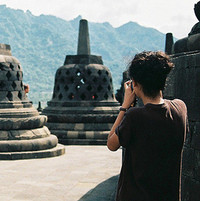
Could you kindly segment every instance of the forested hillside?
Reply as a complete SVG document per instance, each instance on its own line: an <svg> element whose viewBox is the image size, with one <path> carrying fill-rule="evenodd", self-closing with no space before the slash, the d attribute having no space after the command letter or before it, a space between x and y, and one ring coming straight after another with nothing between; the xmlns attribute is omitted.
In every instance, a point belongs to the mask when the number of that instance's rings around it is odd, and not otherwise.
<svg viewBox="0 0 200 201"><path fill-rule="evenodd" d="M22 65L24 73L24 83L29 83L31 89L28 97L36 104L39 100L45 102L51 99L51 95L53 91L55 71L61 66L62 66L66 55L72 55L76 54L77 49L78 31L80 16L69 22L54 16L46 15L35 16L29 11L16 10L8 8L4 5L0 5L0 43L11 44L12 55L19 59ZM117 28L113 28L109 23L93 23L89 22L89 26L91 50L91 54L102 56L104 63L111 71L113 78L115 90L118 89L122 78L122 73L125 69L128 62L133 57L135 53L145 50L164 50L165 40L165 34L162 33L155 29L141 26L137 23L131 22Z"/></svg>

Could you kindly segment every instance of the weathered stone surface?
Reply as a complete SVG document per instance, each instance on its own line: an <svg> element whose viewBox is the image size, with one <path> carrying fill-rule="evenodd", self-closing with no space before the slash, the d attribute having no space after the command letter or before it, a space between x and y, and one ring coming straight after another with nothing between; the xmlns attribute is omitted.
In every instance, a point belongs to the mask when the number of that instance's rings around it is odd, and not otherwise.
<svg viewBox="0 0 200 201"><path fill-rule="evenodd" d="M90 55L90 42L89 37L88 24L87 20L81 19L83 20L80 20L79 32L78 43L77 54L80 55Z"/></svg>
<svg viewBox="0 0 200 201"><path fill-rule="evenodd" d="M66 123L68 124L64 123L52 123L48 122L47 124L49 129L55 129L64 130L85 131L92 131L94 130L94 126L99 131L109 130L111 129L113 124L111 123L104 123L98 124L97 122L91 123L93 122L87 123Z"/></svg>
<svg viewBox="0 0 200 201"><path fill-rule="evenodd" d="M86 64L84 65L93 64L98 64L103 65L102 57L101 56L91 55L67 55L65 60L64 65L75 64Z"/></svg>
<svg viewBox="0 0 200 201"><path fill-rule="evenodd" d="M195 157L195 153L194 149L190 148L189 148L185 146L183 153L183 164L182 169L183 175L186 175L190 177L190 178L194 178L195 173L194 172Z"/></svg>
<svg viewBox="0 0 200 201"><path fill-rule="evenodd" d="M200 41L200 33L197 33L197 34L189 36L187 41L187 45L188 51L191 51L200 50L199 39Z"/></svg>
<svg viewBox="0 0 200 201"><path fill-rule="evenodd" d="M111 74L107 67L99 64L82 65L74 64L72 65L65 65L61 67L57 70L56 75L53 96L51 102L56 102L62 101L60 102L83 101L93 101L110 100L114 100L113 90L112 79Z"/></svg>
<svg viewBox="0 0 200 201"><path fill-rule="evenodd" d="M63 145L57 144L57 146L53 148L49 149L33 151L29 151L11 152L2 152L0 155L0 160L12 160L29 159L34 159L41 158L54 157L59 156L65 154L65 149L63 149Z"/></svg>
<svg viewBox="0 0 200 201"><path fill-rule="evenodd" d="M167 32L166 37L165 52L169 55L173 54L172 53L173 43L174 45L173 38L173 34L172 33L168 33Z"/></svg>
<svg viewBox="0 0 200 201"><path fill-rule="evenodd" d="M58 137L60 142L64 144L106 144L107 136L110 129L110 124L114 122L118 114L119 104L115 99L113 91L112 77L109 70L103 63L101 56L90 55L89 38L88 26L86 20L80 20L80 27L78 49L77 55L67 55L63 66L58 69L55 76L55 82L52 100L48 102L48 106L43 110L43 114L48 115L48 121L47 125L53 134L54 134Z"/></svg>
<svg viewBox="0 0 200 201"><path fill-rule="evenodd" d="M48 122L63 123L86 123L90 122L91 123L101 123L114 122L114 119L115 121L117 115L115 111L115 114L103 114L105 113L93 115L94 114L69 114L57 115L49 113L48 114ZM46 112L47 111L46 109L42 112ZM118 110L120 108L116 108L117 112Z"/></svg>
<svg viewBox="0 0 200 201"><path fill-rule="evenodd" d="M199 192L200 186L200 124L200 106L199 102L200 96L200 88L199 90L200 82L200 52L190 52L186 54L177 54L172 56L172 59L175 64L175 68L170 75L169 80L167 81L165 93L164 94L166 98L180 98L186 103L188 111L189 128L190 130L187 134L186 141L184 147L183 153L182 170L182 201L198 201L200 196Z"/></svg>
<svg viewBox="0 0 200 201"><path fill-rule="evenodd" d="M7 131L8 135L10 140L22 140L35 139L45 137L47 137L51 135L50 131L46 128L48 127L43 126L42 128L31 129L27 130L15 130Z"/></svg>
<svg viewBox="0 0 200 201"><path fill-rule="evenodd" d="M7 130L24 129L30 129L42 127L47 121L47 117L43 115L43 117L41 114L41 116L21 118L0 118L0 129L3 130Z"/></svg>
<svg viewBox="0 0 200 201"><path fill-rule="evenodd" d="M58 140L56 136L54 135L48 135L50 136L35 139L23 140L4 140L0 141L0 148L1 152L12 152L29 151L33 151L49 149L57 146Z"/></svg>
<svg viewBox="0 0 200 201"><path fill-rule="evenodd" d="M182 178L182 189L185 189L182 192L182 199L180 200L185 201L199 201L200 193L199 188L200 190L200 182L198 182L194 180L193 181L190 177L184 176Z"/></svg>
<svg viewBox="0 0 200 201"><path fill-rule="evenodd" d="M174 43L173 50L172 54L173 53L177 53L175 54L183 52L188 52L188 48L187 44L188 38L186 37L181 39L180 39Z"/></svg>
<svg viewBox="0 0 200 201"><path fill-rule="evenodd" d="M11 50L5 45L0 45L0 54L7 54L5 55L0 55L0 159L4 159L8 160L15 159L36 158L56 156L64 153L65 151L64 147L58 144L58 140L56 136L51 134L48 129L48 128L44 126L47 121L47 116L40 116L37 110L33 107L31 102L28 99L24 91L22 67L17 59L11 56ZM7 48L9 49L2 50L1 48Z"/></svg>

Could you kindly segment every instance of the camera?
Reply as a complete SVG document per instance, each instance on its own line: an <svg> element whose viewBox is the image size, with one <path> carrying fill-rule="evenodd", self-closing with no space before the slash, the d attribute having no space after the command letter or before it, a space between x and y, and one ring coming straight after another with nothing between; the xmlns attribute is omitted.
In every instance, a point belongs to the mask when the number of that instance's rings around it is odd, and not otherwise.
<svg viewBox="0 0 200 201"><path fill-rule="evenodd" d="M133 82L131 80L131 89L133 92Z"/></svg>

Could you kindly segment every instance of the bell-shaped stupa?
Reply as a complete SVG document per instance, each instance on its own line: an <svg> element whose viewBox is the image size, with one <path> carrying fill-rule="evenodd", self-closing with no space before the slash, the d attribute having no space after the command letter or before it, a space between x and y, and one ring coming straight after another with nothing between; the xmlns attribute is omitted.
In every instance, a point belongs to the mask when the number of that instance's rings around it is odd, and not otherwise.
<svg viewBox="0 0 200 201"><path fill-rule="evenodd" d="M165 98L170 99L178 98L184 101L187 106L188 115L188 119L189 129L187 133L183 149L182 168L181 175L181 201L196 201L200 200L200 134L200 106L199 102L200 98L200 92L199 88L200 84L200 1L194 5L195 14L199 22L194 25L191 31L188 35L189 36L182 39L176 41L174 45L174 51L170 56L175 67L170 73L167 80L164 95Z"/></svg>
<svg viewBox="0 0 200 201"><path fill-rule="evenodd" d="M64 146L58 144L58 140L56 136L51 134L47 127L44 126L47 120L47 117L43 115L39 115L38 111L32 106L32 102L29 101L25 93L23 81L23 75L22 68L19 62L16 58L11 55L11 50L9 45L0 44L0 159L10 160L14 159L23 159L38 158L58 156L59 155L64 154L65 150Z"/></svg>
<svg viewBox="0 0 200 201"><path fill-rule="evenodd" d="M48 120L47 125L53 134L57 135L61 143L66 144L105 144L107 137L109 131L118 114L119 104L115 99L113 91L112 77L108 68L103 65L102 56L90 55L90 46L88 26L87 20L80 20L77 55L67 55L63 66L62 66L56 71L54 90L52 100L48 102L48 106L43 110L43 114L48 115Z"/></svg>

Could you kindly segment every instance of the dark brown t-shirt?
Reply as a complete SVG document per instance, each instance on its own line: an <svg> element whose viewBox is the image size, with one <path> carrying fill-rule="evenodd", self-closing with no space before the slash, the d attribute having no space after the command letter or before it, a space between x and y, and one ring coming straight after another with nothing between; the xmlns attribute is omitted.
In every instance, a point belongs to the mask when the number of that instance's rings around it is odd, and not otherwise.
<svg viewBox="0 0 200 201"><path fill-rule="evenodd" d="M119 138L120 143L126 150L118 184L118 188L116 201L179 201L180 166L182 154L182 150L186 132L187 116L187 111L186 106L183 101L176 99L172 101L165 99L163 104L156 105L154 104L146 104L145 106L137 108L131 108L126 112L121 124L117 127L115 131Z"/></svg>

